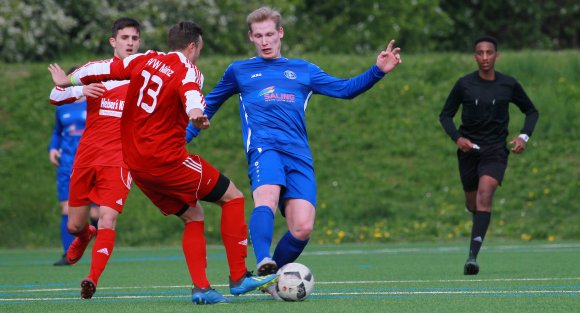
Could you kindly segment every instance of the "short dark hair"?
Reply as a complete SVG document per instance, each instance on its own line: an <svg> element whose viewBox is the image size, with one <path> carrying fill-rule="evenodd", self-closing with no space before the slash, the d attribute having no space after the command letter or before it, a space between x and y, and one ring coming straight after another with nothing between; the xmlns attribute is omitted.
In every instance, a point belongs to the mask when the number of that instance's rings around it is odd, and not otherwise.
<svg viewBox="0 0 580 313"><path fill-rule="evenodd" d="M115 38L117 35L118 31L127 27L133 27L138 31L136 32L140 33L140 25L138 21L132 18L127 17L123 17L114 21L112 27L112 33L111 37Z"/></svg>
<svg viewBox="0 0 580 313"><path fill-rule="evenodd" d="M497 51L498 43L497 39L496 38L492 36L486 35L487 36L482 36L475 40L475 41L473 46L475 50L475 46L476 47L478 43L483 42L488 42L493 44L496 51Z"/></svg>
<svg viewBox="0 0 580 313"><path fill-rule="evenodd" d="M203 34L202 28L196 23L191 21L182 21L170 28L168 35L168 45L170 50L172 51L185 49L192 41L195 45L199 45L200 38Z"/></svg>

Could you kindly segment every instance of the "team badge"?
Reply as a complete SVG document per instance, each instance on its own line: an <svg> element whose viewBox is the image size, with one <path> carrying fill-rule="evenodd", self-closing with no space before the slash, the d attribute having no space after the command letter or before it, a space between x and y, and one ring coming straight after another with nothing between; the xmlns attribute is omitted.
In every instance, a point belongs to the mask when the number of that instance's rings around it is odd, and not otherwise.
<svg viewBox="0 0 580 313"><path fill-rule="evenodd" d="M290 70L286 70L284 73L285 77L289 79L292 79L293 80L297 78L296 74L294 72Z"/></svg>

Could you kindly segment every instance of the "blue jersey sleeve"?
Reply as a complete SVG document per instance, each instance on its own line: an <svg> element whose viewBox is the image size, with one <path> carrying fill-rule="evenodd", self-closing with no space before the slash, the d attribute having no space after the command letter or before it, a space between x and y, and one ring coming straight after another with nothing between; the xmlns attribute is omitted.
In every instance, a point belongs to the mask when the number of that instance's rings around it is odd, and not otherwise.
<svg viewBox="0 0 580 313"><path fill-rule="evenodd" d="M58 116L58 110L55 110L55 123L51 137L50 143L48 149L49 151L53 149L59 150L61 146L62 138L63 127Z"/></svg>
<svg viewBox="0 0 580 313"><path fill-rule="evenodd" d="M223 103L233 95L239 93L239 89L234 70L234 64L231 64L226 70L223 75L222 78L209 94L205 98L206 106L203 113L210 119L215 115ZM195 137L199 136L200 129L195 128L191 122L186 129L186 140L188 143Z"/></svg>
<svg viewBox="0 0 580 313"><path fill-rule="evenodd" d="M347 79L340 79L328 74L314 64L310 63L309 66L310 78L311 76L310 86L315 93L342 99L351 99L371 88L376 83L386 75L375 65L374 65L368 70L357 76Z"/></svg>

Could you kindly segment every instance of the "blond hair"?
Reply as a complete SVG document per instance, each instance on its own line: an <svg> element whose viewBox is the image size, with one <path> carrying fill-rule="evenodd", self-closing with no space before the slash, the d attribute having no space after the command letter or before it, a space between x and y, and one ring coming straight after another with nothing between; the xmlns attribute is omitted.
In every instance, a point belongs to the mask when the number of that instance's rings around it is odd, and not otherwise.
<svg viewBox="0 0 580 313"><path fill-rule="evenodd" d="M254 11L247 16L247 22L249 31L252 31L252 24L258 22L262 22L268 20L272 20L278 30L281 26L281 15L278 11L266 6L264 6Z"/></svg>

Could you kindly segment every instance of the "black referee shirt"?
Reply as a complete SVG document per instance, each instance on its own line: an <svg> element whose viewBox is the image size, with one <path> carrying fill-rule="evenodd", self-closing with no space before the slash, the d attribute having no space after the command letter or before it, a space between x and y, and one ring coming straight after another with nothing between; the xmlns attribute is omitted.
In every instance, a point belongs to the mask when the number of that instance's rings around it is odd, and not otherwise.
<svg viewBox="0 0 580 313"><path fill-rule="evenodd" d="M526 115L524 125L520 133L531 136L539 116L539 113L519 83L512 77L495 72L495 80L491 81L482 79L476 71L459 79L451 91L439 116L441 124L446 132L454 142L460 137L466 137L475 144L482 145L487 145L505 142L508 134L509 112L508 103L512 102ZM453 119L462 103L461 125L458 130L454 124Z"/></svg>

